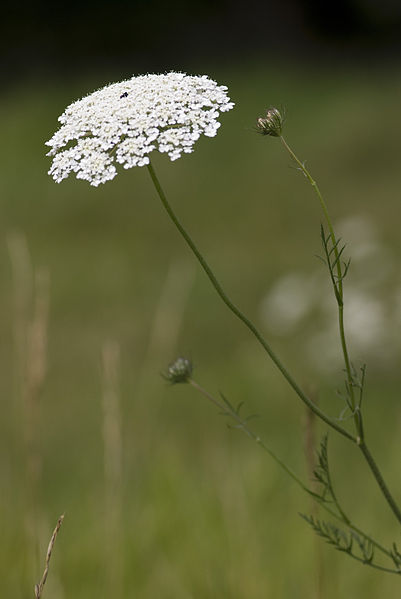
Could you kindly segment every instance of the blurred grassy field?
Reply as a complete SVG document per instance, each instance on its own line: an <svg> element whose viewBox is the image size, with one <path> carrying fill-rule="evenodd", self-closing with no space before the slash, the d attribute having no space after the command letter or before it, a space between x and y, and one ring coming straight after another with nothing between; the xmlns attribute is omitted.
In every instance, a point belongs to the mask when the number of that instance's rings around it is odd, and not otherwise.
<svg viewBox="0 0 401 599"><path fill-rule="evenodd" d="M1 98L0 259L0 392L2 417L0 427L0 570L2 594L17 599L33 596L33 585L41 575L47 543L60 512L67 514L56 546L44 596L57 598L122 597L177 599L230 598L399 597L400 579L364 568L316 540L296 512L310 512L310 501L248 439L225 427L224 420L189 387L169 387L159 375L178 354L191 355L195 365L194 377L211 392L223 391L234 403L244 399L247 411L261 414L253 425L271 447L307 480L304 450L304 410L246 330L225 309L161 209L145 168L122 172L114 181L96 189L72 179L57 185L47 175L44 141L50 138L66 104L110 80L99 76L90 80L21 85ZM319 248L319 211L311 191L275 141L253 133L254 120L270 105L286 106L286 136L311 169L327 198L334 220L358 214L370 218L398 265L400 256L400 70L276 69L244 65L237 71L208 70L209 75L228 86L237 109L223 116L217 138L200 140L194 154L173 163L158 155L154 162L168 197L231 296L262 328L259 302L280 273L314 265ZM36 502L41 560L25 537L32 502L24 474L26 409L21 398L21 381L15 337L16 316L14 275L8 249L16 238L19 249L26 243L32 268L46 267L51 275L47 373L39 401L40 418L34 428L42 463ZM401 499L400 464L401 409L399 397L400 373L398 357L387 368L368 363L367 432L374 452L397 497ZM104 495L101 350L108 339L119 343L121 359L119 381L122 417L123 467L121 498L122 510L121 532L108 530L111 518ZM350 445L331 436L333 465L344 504L358 524L387 544L396 539L393 518L374 486L367 468ZM342 408L333 391L342 385L342 371L323 374L304 358L303 340L313 322L307 322L293 339L271 338L283 359L305 387L312 390L330 413L337 416ZM28 275L28 306L23 314L32 316ZM395 266L391 276L397 283L401 270ZM130 74L112 73L115 80Z"/></svg>

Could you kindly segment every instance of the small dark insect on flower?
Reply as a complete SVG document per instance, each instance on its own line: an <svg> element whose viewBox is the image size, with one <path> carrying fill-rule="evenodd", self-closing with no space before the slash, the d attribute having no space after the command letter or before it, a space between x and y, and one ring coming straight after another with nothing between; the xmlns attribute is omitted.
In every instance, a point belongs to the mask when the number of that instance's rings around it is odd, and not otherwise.
<svg viewBox="0 0 401 599"><path fill-rule="evenodd" d="M126 97L128 97L128 92L124 92L120 97L120 99Z"/></svg>

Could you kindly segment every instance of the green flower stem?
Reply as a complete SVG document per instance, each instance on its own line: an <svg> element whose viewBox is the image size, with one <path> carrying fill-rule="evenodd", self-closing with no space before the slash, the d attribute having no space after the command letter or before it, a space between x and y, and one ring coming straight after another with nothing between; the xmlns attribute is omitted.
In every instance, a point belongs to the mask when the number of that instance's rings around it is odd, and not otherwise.
<svg viewBox="0 0 401 599"><path fill-rule="evenodd" d="M305 492L312 496L327 513L344 524L351 530L364 537L382 553L391 559L391 552L352 523L343 511L335 497L334 498L338 513L333 510L322 500L320 496L306 486L300 478L266 445L262 439L251 430L247 424L246 420L242 419L236 411L232 409L228 401L224 404L219 401L192 378L190 376L185 380L219 409L220 413L231 417L236 423L238 428L259 445ZM397 573L397 571L377 566L373 566L388 572Z"/></svg>
<svg viewBox="0 0 401 599"><path fill-rule="evenodd" d="M231 301L225 293L208 264L200 252L190 236L181 224L167 200L167 199L151 163L149 163L148 169L153 183L161 201L170 218L196 257L220 297L233 314L238 317L253 334L259 342L290 385L303 402L321 419L332 428L351 441L356 442L356 438L343 428L333 419L328 416L309 398L304 393L281 362L270 346L255 326Z"/></svg>
<svg viewBox="0 0 401 599"><path fill-rule="evenodd" d="M400 509L390 493L378 468L370 452L367 447L363 438L363 432L360 413L356 408L353 379L351 365L347 348L344 326L343 299L343 294L342 275L338 249L333 227L331 221L326 204L316 183L309 172L290 147L282 136L280 136L281 141L288 152L310 183L316 193L324 214L330 234L334 250L338 280L337 284L338 296L339 326L341 342L348 382L351 404L354 414L354 421L357 434L358 435L356 441L364 456L384 496L397 519L401 524L401 513Z"/></svg>
<svg viewBox="0 0 401 599"><path fill-rule="evenodd" d="M400 523L401 523L401 511L388 489L383 478L379 469L374 459L364 441L365 440L361 440L358 445L368 464L383 494L393 512Z"/></svg>
<svg viewBox="0 0 401 599"><path fill-rule="evenodd" d="M329 231L331 240L333 245L334 253L336 261L337 279L337 286L338 294L335 295L338 300L338 313L340 337L346 372L349 389L350 399L353 412L355 409L355 403L354 386L351 365L348 352L345 334L344 323L343 296L343 289L341 265L338 247L332 224L326 204L317 184L303 163L301 162L282 136L279 136L283 145L308 180L315 192L317 196L323 212ZM357 427L357 421L355 418L355 423Z"/></svg>
<svg viewBox="0 0 401 599"><path fill-rule="evenodd" d="M364 442L362 442L359 436L356 438L343 428L333 419L328 416L309 398L304 393L281 362L270 346L255 326L231 301L225 293L208 264L176 216L167 199L151 163L149 163L148 168L153 183L161 201L170 218L194 254L204 270L216 291L226 305L235 316L240 319L253 334L259 342L290 385L302 401L323 421L343 436L360 446L377 482L397 519L401 522L401 513L390 493L373 459Z"/></svg>
<svg viewBox="0 0 401 599"><path fill-rule="evenodd" d="M297 475L279 458L275 454L262 440L259 436L254 433L247 425L245 420L244 420L232 409L228 405L224 405L216 399L207 391L191 378L187 378L187 382L190 384L216 406L222 413L227 414L236 422L238 426L243 432L260 446L264 451L268 453L273 460L307 493L312 493Z"/></svg>

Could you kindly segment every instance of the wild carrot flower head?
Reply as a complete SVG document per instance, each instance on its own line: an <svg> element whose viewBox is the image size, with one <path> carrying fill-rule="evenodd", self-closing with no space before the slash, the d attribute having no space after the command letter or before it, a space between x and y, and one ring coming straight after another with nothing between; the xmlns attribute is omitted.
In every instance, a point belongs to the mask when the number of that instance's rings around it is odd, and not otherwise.
<svg viewBox="0 0 401 599"><path fill-rule="evenodd" d="M168 154L171 160L176 160L184 153L190 153L201 134L211 137L215 136L220 125L217 119L220 113L232 109L234 105L227 95L227 88L204 76L190 76L183 73L172 72L162 75L145 75L109 85L71 104L59 118L61 126L46 144L52 148L48 154L54 157L49 173L59 183L73 171L78 179L88 180L95 187L113 178L117 175L116 162L127 168L149 164L149 154L154 150Z"/></svg>

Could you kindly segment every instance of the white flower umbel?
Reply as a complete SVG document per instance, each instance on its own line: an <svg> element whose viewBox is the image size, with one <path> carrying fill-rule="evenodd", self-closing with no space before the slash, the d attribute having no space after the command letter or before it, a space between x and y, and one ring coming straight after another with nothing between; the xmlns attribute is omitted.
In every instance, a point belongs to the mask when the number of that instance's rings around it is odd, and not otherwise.
<svg viewBox="0 0 401 599"><path fill-rule="evenodd" d="M232 109L234 105L227 95L227 86L221 86L206 76L190 76L183 73L172 72L162 75L145 75L109 85L71 104L59 118L61 127L46 144L52 148L47 155L54 157L49 173L59 183L73 171L77 178L87 180L95 187L114 178L117 173L115 162L122 164L126 169L149 164L149 154L154 150L167 153L171 160L177 160L183 153L190 153L201 134L211 137L215 136L220 125L217 119L220 113Z"/></svg>

